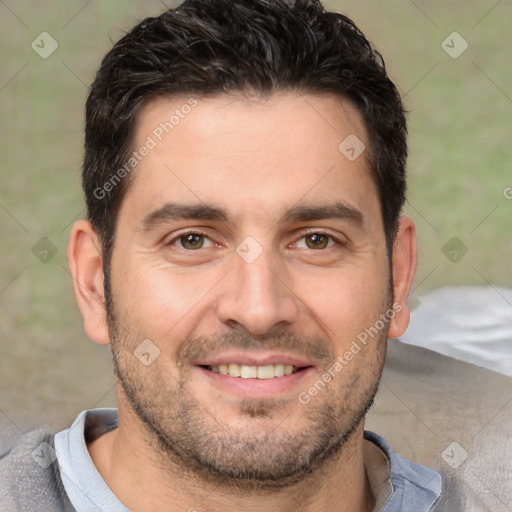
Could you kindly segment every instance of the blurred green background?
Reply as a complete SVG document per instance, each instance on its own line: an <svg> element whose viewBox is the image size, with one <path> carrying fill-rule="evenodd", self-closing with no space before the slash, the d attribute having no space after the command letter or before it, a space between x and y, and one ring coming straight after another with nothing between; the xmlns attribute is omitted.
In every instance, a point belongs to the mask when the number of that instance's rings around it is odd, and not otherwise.
<svg viewBox="0 0 512 512"><path fill-rule="evenodd" d="M0 160L0 309L0 423L8 423L14 432L34 421L63 426L82 409L115 404L109 350L86 340L67 269L66 248L71 223L85 213L80 178L83 137L83 113L88 87L105 51L141 18L161 13L166 7L161 1L81 0L0 0L0 100L2 153ZM417 222L420 258L414 293L417 297L439 286L464 284L512 286L512 171L512 68L509 60L512 46L512 2L491 0L438 2L415 0L368 0L334 1L325 2L329 8L349 15L383 54L390 74L404 96L409 115L410 146L408 203L405 211ZM43 32L49 33L59 47L45 59L38 54L50 51L52 42ZM453 58L465 45L469 47L457 58Z"/></svg>

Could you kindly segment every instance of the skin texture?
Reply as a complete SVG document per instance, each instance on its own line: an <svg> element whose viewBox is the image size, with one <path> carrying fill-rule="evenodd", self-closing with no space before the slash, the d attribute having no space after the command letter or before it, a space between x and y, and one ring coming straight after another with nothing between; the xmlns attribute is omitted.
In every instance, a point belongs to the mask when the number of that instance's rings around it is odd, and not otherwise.
<svg viewBox="0 0 512 512"><path fill-rule="evenodd" d="M231 510L264 511L371 510L372 502L364 472L363 449L364 415L378 386L388 337L400 337L409 323L406 301L417 264L413 221L402 217L393 253L391 277L377 190L368 167L369 141L359 112L346 100L330 95L301 95L286 91L267 98L230 96L202 99L139 163L121 208L111 265L109 315L105 311L101 246L89 222L81 219L73 228L68 253L77 298L88 336L98 343L113 345L120 427L90 444L88 449L99 472L119 499L132 510ZM283 389L270 393L255 388L240 393L210 377L198 365L228 353L235 360L241 353L259 357L282 354L299 357L310 368ZM374 325L396 303L400 310L306 405L297 399L300 393L308 390L348 350L359 334ZM187 98L159 98L148 103L139 116L133 147L138 148ZM226 219L169 218L161 212L166 203L215 207L224 211ZM341 218L289 218L288 211L298 207L321 208L342 202L352 214ZM351 162L337 148L351 133L365 143L367 151ZM156 358L146 366L133 354L145 338ZM188 231L206 236L189 239L180 238Z"/></svg>

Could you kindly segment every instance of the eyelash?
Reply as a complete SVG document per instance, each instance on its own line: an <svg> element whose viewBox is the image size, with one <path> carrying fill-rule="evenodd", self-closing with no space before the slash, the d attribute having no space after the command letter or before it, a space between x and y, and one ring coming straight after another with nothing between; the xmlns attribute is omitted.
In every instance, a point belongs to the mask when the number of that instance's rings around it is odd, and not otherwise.
<svg viewBox="0 0 512 512"><path fill-rule="evenodd" d="M308 249L314 253L327 252L331 249L333 249L337 246L339 247L343 245L341 241L330 233L324 231L311 229L305 232L299 239L300 241L306 237L314 234L327 237L331 241L335 244L323 249L318 250L312 249Z"/></svg>
<svg viewBox="0 0 512 512"><path fill-rule="evenodd" d="M172 246L180 239L189 235L199 235L209 239L208 234L200 229L196 229L192 230L189 230L179 233L173 237L170 241L165 244L167 246ZM195 251L179 248L180 247L176 248L181 251L188 252L193 252ZM213 240L211 240L214 244Z"/></svg>
<svg viewBox="0 0 512 512"><path fill-rule="evenodd" d="M344 244L342 242L331 234L324 231L315 230L311 230L306 232L298 239L296 243L306 237L314 234L328 237L330 241L334 242L334 245L329 246L324 249L306 249L318 253L323 252L327 252L337 246L341 246ZM170 241L165 244L167 246L174 246L175 243L183 237L190 235L199 235L209 239L213 244L217 243L211 240L206 232L199 229L194 229L181 232L174 236ZM196 251L181 248L177 247L176 249L180 251L187 252L191 253Z"/></svg>

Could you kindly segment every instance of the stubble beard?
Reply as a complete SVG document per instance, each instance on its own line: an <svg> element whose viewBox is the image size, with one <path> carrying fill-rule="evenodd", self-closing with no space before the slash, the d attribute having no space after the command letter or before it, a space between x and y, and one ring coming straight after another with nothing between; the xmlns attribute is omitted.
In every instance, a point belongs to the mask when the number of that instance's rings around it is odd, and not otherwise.
<svg viewBox="0 0 512 512"><path fill-rule="evenodd" d="M114 304L110 300L109 323L114 371L118 385L118 391L137 417L156 464L169 473L182 476L186 472L192 477L221 487L251 492L271 491L291 487L329 462L334 462L340 456L343 447L352 436L372 404L377 391L384 363L387 341L388 325L306 405L301 404L297 398L256 400L238 400L237 407L244 424L243 428L224 423L221 418L215 418L207 409L188 389L191 367L184 362L200 350L217 347L273 348L294 348L305 354L304 347L323 355L323 372L332 367L336 356L324 339L306 340L286 332L278 332L263 342L241 333L232 333L227 336L185 340L181 343L183 360L178 361L179 379L166 370L164 357L159 357L151 366L144 366L134 355L133 351L143 337L134 336L121 328L115 319ZM274 416L288 406L302 411L301 427L285 418L279 422L271 421ZM247 418L251 419L251 428L247 427Z"/></svg>

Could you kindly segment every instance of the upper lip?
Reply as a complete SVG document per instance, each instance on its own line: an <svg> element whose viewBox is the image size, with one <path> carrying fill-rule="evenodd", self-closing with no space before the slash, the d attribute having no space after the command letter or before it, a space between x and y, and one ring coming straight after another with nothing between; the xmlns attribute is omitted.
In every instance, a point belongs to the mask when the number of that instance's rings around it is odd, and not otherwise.
<svg viewBox="0 0 512 512"><path fill-rule="evenodd" d="M195 363L198 366L217 366L223 364L236 364L248 366L261 366L281 364L292 365L299 368L303 367L312 366L312 362L302 357L291 354L280 353L256 352L249 353L245 352L228 352L211 357L205 358Z"/></svg>

